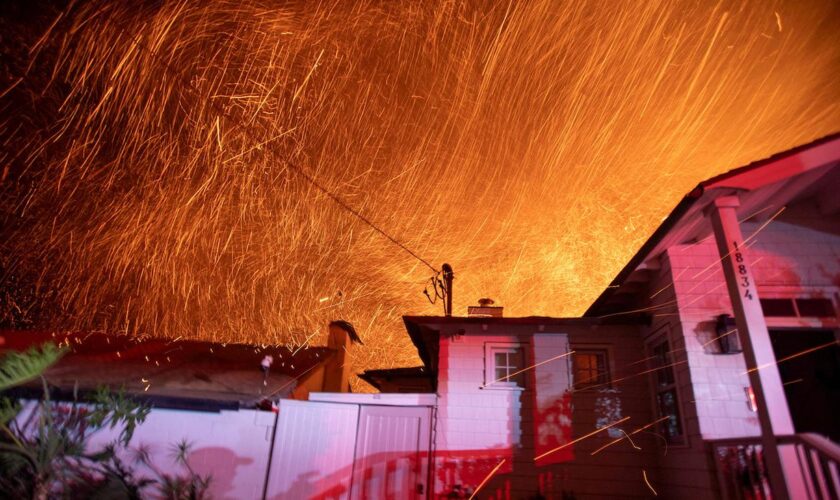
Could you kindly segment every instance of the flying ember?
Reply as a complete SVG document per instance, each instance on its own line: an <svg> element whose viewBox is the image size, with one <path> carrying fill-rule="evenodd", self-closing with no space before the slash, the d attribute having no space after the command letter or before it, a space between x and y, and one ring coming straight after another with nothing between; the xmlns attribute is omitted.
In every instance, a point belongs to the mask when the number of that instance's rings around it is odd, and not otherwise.
<svg viewBox="0 0 840 500"><path fill-rule="evenodd" d="M440 314L441 303L430 304L422 291L443 261L455 268L455 315L480 297L493 296L512 315L576 315L591 303L679 199L702 179L840 129L840 4L834 1L717 3L711 2L359 2L165 1L157 2L69 2L36 15L16 13L28 23L0 41L7 55L0 94L0 293L0 319L4 325L300 346L325 342L327 325L338 318L352 323L364 341L352 353L357 368L416 365L416 351L402 332L402 314Z"/></svg>

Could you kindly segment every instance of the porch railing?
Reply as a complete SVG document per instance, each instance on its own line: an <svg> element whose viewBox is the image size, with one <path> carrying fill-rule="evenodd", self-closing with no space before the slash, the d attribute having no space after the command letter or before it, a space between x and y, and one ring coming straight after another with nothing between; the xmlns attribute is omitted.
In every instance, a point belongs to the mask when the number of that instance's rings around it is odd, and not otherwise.
<svg viewBox="0 0 840 500"><path fill-rule="evenodd" d="M785 472L790 499L824 500L840 500L840 445L816 434L805 433L786 436L777 436L777 443L782 454L787 458ZM721 497L727 500L771 500L773 496L764 460L761 440L758 436L707 441L715 466Z"/></svg>

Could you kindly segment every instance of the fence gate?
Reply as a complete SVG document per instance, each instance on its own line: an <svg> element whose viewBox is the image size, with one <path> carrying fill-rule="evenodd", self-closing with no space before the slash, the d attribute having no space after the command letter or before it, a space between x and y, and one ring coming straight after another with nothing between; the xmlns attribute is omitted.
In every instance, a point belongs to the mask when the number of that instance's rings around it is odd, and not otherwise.
<svg viewBox="0 0 840 500"><path fill-rule="evenodd" d="M426 407L364 406L360 408L359 425L356 441L356 454L354 465L352 492L352 499L380 498L384 499L425 498L428 478L430 426L430 410Z"/></svg>
<svg viewBox="0 0 840 500"><path fill-rule="evenodd" d="M378 499L427 498L431 411L427 406L383 406L351 403L281 400L266 499Z"/></svg>

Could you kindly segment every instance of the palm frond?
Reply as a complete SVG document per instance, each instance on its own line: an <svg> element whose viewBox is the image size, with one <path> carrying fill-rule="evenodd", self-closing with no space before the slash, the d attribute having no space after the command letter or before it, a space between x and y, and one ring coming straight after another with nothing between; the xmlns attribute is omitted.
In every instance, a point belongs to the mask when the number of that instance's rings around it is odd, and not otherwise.
<svg viewBox="0 0 840 500"><path fill-rule="evenodd" d="M0 397L0 426L4 426L15 418L20 411L21 407L18 402L5 397Z"/></svg>
<svg viewBox="0 0 840 500"><path fill-rule="evenodd" d="M10 445L6 445L7 449L0 448L0 472L3 476L8 477L14 476L22 469L29 465L29 463L24 455Z"/></svg>
<svg viewBox="0 0 840 500"><path fill-rule="evenodd" d="M0 362L0 391L19 385L40 376L47 368L53 364L64 354L64 350L57 348L53 343L47 343L39 348L35 347L21 353L13 352L8 354Z"/></svg>

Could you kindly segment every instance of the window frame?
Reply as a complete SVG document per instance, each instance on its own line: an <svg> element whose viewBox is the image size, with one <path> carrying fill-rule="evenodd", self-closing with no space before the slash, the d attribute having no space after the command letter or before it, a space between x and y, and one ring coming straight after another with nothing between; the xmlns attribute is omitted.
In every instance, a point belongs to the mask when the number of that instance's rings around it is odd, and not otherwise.
<svg viewBox="0 0 840 500"><path fill-rule="evenodd" d="M760 299L773 299L790 300L793 304L795 316L768 316L764 315L765 321L769 327L780 328L808 326L818 328L840 328L840 295L838 295L836 287L826 286L801 286L793 287L786 285L764 285L758 284L758 295ZM804 316L800 313L799 306L796 301L800 299L813 299L811 298L827 299L831 304L836 315L832 317Z"/></svg>
<svg viewBox="0 0 840 500"><path fill-rule="evenodd" d="M656 426L657 431L661 433L667 442L668 446L677 447L690 447L688 432L685 419L686 407L679 381L680 378L675 366L670 367L673 378L670 384L660 388L658 365L655 352L656 348L664 344L668 346L667 351L670 355L670 363L677 362L674 355L674 343L672 339L670 324L666 324L659 328L645 340L645 347L649 372L650 388L652 392L652 406L655 419L660 419L665 416L661 413L660 394L672 391L676 399L675 405L677 422L679 426L680 434L673 437L663 430L663 426L666 422L662 422Z"/></svg>
<svg viewBox="0 0 840 500"><path fill-rule="evenodd" d="M528 367L528 344L523 342L486 342L484 348L484 389L499 390L516 390L521 391L527 389L527 372L522 372L522 385L509 380L501 381L497 382L495 354L502 352L510 352L518 349L521 353L521 358L522 366L520 370Z"/></svg>
<svg viewBox="0 0 840 500"><path fill-rule="evenodd" d="M833 300L829 297L820 297L795 295L782 297L772 296L763 296L759 298L762 306L762 312L765 317L775 319L779 318L810 319L833 319L838 317L837 308ZM830 310L828 314L803 314L802 309L803 304L799 301L824 301ZM770 301L783 302L790 306L790 314L769 314L764 310L765 303L769 305Z"/></svg>
<svg viewBox="0 0 840 500"><path fill-rule="evenodd" d="M837 307L833 300L829 297L795 297L793 300L794 307L799 318L813 318L820 319L831 318L836 319L838 315ZM802 308L804 304L800 303L800 301L825 301L830 309L830 314L808 315L802 313Z"/></svg>
<svg viewBox="0 0 840 500"><path fill-rule="evenodd" d="M578 345L570 346L570 351L573 351L570 369L572 372L572 388L574 392L583 391L595 391L599 389L613 387L612 376L614 372L612 364L612 350L609 346L597 345ZM577 356L580 354L593 354L603 354L604 358L604 365L605 381L589 383L580 387L577 377Z"/></svg>

